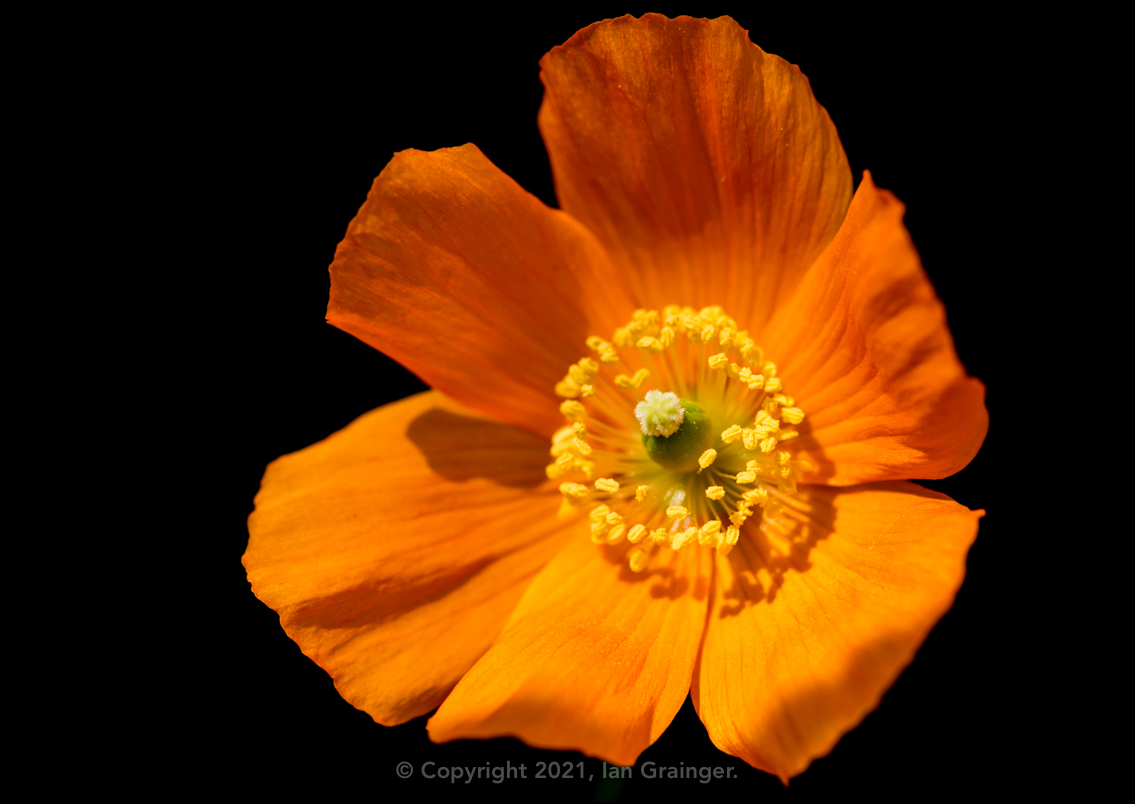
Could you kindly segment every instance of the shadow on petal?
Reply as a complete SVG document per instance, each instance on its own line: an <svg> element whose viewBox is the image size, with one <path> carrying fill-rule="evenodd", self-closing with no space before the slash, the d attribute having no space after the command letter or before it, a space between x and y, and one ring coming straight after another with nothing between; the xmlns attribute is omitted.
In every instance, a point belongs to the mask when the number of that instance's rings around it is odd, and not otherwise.
<svg viewBox="0 0 1135 804"><path fill-rule="evenodd" d="M797 524L786 532L765 523L715 566L719 592L712 603L692 691L694 703L715 745L786 781L832 749L838 739L873 710L939 619L949 608L965 574L966 554L976 535L980 511L971 511L941 494L901 480L842 489L820 486L803 487L800 504L782 517Z"/></svg>
<svg viewBox="0 0 1135 804"><path fill-rule="evenodd" d="M459 415L439 408L433 408L422 413L409 423L406 436L421 452L431 470L449 481L458 483L480 477L511 488L533 489L547 481L545 466L549 462L547 440L512 426L488 420ZM477 444L476 449L467 448L458 453L454 451L454 443ZM497 452L503 460L492 460Z"/></svg>
<svg viewBox="0 0 1135 804"><path fill-rule="evenodd" d="M719 591L725 602L716 616L720 618L735 616L747 607L763 602L772 604L785 580L785 576L790 570L802 574L813 568L809 557L817 544L833 532L836 513L830 501L818 498L802 489L791 497L781 497L769 503L764 510L759 525L750 520L743 528L741 539L728 558L734 569L733 580Z"/></svg>

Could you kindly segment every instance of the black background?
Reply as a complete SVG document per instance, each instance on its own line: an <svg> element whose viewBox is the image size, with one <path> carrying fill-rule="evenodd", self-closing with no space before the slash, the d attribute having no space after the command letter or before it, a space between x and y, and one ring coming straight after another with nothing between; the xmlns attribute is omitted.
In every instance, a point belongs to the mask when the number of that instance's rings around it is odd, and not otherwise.
<svg viewBox="0 0 1135 804"><path fill-rule="evenodd" d="M1031 285L1018 282L1022 244L1035 234L1025 210L1038 201L1027 177L1037 158L1027 143L1038 76L1021 53L1025 32L1006 20L854 13L808 8L775 12L756 6L582 6L517 15L449 11L423 4L420 9L215 21L183 52L180 121L186 149L206 186L208 256L196 275L210 288L198 352L189 365L200 382L203 437L186 451L200 462L195 510L203 523L184 559L193 572L194 621L179 638L185 666L193 671L181 728L198 736L177 750L193 775L228 769L248 789L360 790L379 799L422 791L445 795L449 786L420 778L423 760L445 765L528 764L530 777L538 761L581 759L578 754L535 751L512 739L432 745L421 718L396 728L383 728L339 698L329 678L284 635L276 615L251 595L239 560L248 540L245 522L266 463L328 436L362 413L426 387L396 363L324 322L332 254L373 180L395 151L474 143L499 167L548 204L556 205L548 164L535 122L542 94L537 63L542 54L591 22L625 13L735 17L760 47L800 65L837 126L857 183L864 168L908 205L907 224L946 310L961 360L987 386L992 428L980 454L962 473L928 484L972 508L987 509L957 601L875 712L789 786L715 750L689 704L639 762L733 766L741 779L703 785L631 779L617 791L621 801L677 793L757 797L870 793L902 794L1043 782L1048 771L1035 765L1037 731L1060 705L1040 694L1030 646L1036 626L1029 600L1032 496L1020 474L1024 427L1015 415L1024 387L1019 312L1029 305ZM480 793L592 800L597 780L474 783ZM394 775L402 759L417 767L409 782Z"/></svg>

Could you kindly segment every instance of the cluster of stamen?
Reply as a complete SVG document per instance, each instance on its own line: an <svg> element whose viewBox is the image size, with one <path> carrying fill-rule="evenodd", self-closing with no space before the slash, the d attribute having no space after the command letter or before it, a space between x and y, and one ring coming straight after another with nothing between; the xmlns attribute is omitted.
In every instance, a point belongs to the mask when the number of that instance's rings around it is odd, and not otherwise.
<svg viewBox="0 0 1135 804"><path fill-rule="evenodd" d="M737 544L746 521L755 516L763 524L784 506L793 506L797 478L811 467L794 459L781 445L797 436L804 413L784 390L775 365L765 359L765 351L718 306L697 310L668 305L663 311L637 310L628 324L616 330L610 342L594 335L586 344L595 355L570 366L567 375L554 388L565 400L559 408L569 423L554 434L548 477L561 480L562 514L589 508L591 539L598 544L632 543L628 564L636 573L645 569L659 549L679 550L697 544L725 555ZM683 412L678 400L689 402L706 414L714 427L713 444L701 453L689 471L666 469L653 459L644 445L647 436L679 438Z"/></svg>

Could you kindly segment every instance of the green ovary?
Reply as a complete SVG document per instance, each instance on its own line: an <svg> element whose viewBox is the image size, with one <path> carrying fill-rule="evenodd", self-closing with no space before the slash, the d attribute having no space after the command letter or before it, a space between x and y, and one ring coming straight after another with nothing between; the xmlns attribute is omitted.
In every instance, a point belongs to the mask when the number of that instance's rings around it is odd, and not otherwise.
<svg viewBox="0 0 1135 804"><path fill-rule="evenodd" d="M658 465L673 472L690 472L699 469L698 459L706 450L713 446L715 439L711 421L702 408L695 402L682 400L681 405L685 412L684 417L676 432L668 436L642 435L642 442L650 458Z"/></svg>

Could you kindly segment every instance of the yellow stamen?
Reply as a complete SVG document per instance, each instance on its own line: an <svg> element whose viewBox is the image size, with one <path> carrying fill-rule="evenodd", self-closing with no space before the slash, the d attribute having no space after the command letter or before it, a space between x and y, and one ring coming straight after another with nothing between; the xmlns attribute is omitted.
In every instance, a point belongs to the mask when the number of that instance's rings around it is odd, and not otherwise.
<svg viewBox="0 0 1135 804"><path fill-rule="evenodd" d="M768 491L764 488L758 488L753 490L749 491L742 495L743 501L749 505L764 505L768 497Z"/></svg>
<svg viewBox="0 0 1135 804"><path fill-rule="evenodd" d="M642 502L647 499L651 492L651 487L648 485L639 485L636 490L635 497L637 502Z"/></svg>
<svg viewBox="0 0 1135 804"><path fill-rule="evenodd" d="M698 462L701 470L703 470L713 463L717 455L717 451L711 448L706 450L699 458Z"/></svg>
<svg viewBox="0 0 1135 804"><path fill-rule="evenodd" d="M619 490L620 484L612 479L605 478L601 478L595 481L594 485L597 490L611 494L615 493Z"/></svg>
<svg viewBox="0 0 1135 804"><path fill-rule="evenodd" d="M792 407L782 409L781 413L783 420L791 424L800 424L804 418L804 413L800 408Z"/></svg>
<svg viewBox="0 0 1135 804"><path fill-rule="evenodd" d="M581 403L571 400L565 400L560 406L560 410L563 415L570 420L578 422L583 419L586 414L586 410Z"/></svg>
<svg viewBox="0 0 1135 804"><path fill-rule="evenodd" d="M738 425L733 425L722 432L721 437L726 444L731 444L737 441L742 436L742 428Z"/></svg>
<svg viewBox="0 0 1135 804"><path fill-rule="evenodd" d="M682 506L669 506L666 511L666 516L680 519L688 516L688 510Z"/></svg>
<svg viewBox="0 0 1135 804"><path fill-rule="evenodd" d="M560 485L560 492L566 497L571 499L582 500L587 498L589 494L587 487L577 483L566 482Z"/></svg>
<svg viewBox="0 0 1135 804"><path fill-rule="evenodd" d="M712 500L719 500L723 498L725 494L725 489L721 486L711 486L706 491L706 497Z"/></svg>
<svg viewBox="0 0 1135 804"><path fill-rule="evenodd" d="M573 382L568 380L562 380L554 385L554 391L557 395L571 399L577 398L580 394L581 388Z"/></svg>
<svg viewBox="0 0 1135 804"><path fill-rule="evenodd" d="M708 545L716 541L715 535L720 531L722 524L719 520L712 520L701 527L698 534L698 540L701 545Z"/></svg>
<svg viewBox="0 0 1135 804"><path fill-rule="evenodd" d="M615 384L619 387L624 389L639 388L651 374L647 369L643 368L637 371L633 377L629 377L623 373L615 377Z"/></svg>
<svg viewBox="0 0 1135 804"><path fill-rule="evenodd" d="M694 542L697 537L698 531L698 527L690 527L679 533L675 533L672 539L671 546L673 550L678 550Z"/></svg>

